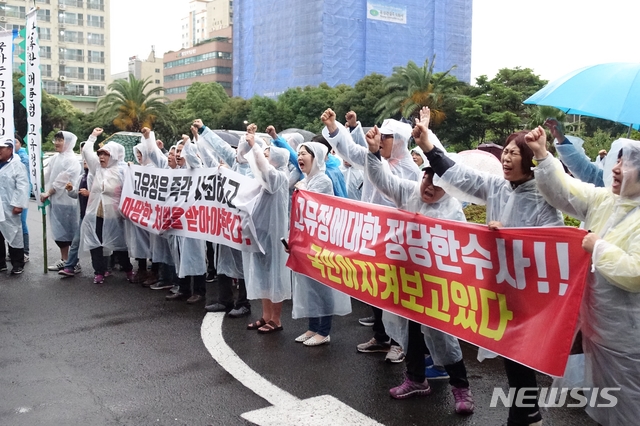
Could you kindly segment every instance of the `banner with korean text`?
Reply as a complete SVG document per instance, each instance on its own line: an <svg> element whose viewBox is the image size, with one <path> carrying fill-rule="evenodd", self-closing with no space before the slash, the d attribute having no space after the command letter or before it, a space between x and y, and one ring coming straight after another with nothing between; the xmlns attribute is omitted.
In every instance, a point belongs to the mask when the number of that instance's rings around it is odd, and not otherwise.
<svg viewBox="0 0 640 426"><path fill-rule="evenodd" d="M15 131L14 124L13 87L13 40L15 36L14 31L11 30L7 31L0 31L0 138L10 137L13 141Z"/></svg>
<svg viewBox="0 0 640 426"><path fill-rule="evenodd" d="M303 191L295 191L292 203L289 243L291 251L287 265L292 269L362 301L406 318L442 331L553 376L563 375L573 339L590 256L580 245L586 231L573 228L513 228L491 231L485 226L431 218L400 210Z"/></svg>
<svg viewBox="0 0 640 426"><path fill-rule="evenodd" d="M257 252L261 250L252 233L249 224L256 198L260 192L260 186L255 180L239 174L226 168L172 169L161 169L131 165L127 169L120 204L121 213L136 225L154 234L169 234L205 240L245 251Z"/></svg>
<svg viewBox="0 0 640 426"><path fill-rule="evenodd" d="M23 91L24 99L21 101L27 112L27 143L29 158L29 166L30 180L32 184L36 202L40 207L42 203L39 196L42 191L41 184L42 161L41 142L42 138L41 129L41 114L42 90L40 62L40 51L38 38L37 9L32 9L27 15L27 24L24 36L24 75L20 80L23 85Z"/></svg>

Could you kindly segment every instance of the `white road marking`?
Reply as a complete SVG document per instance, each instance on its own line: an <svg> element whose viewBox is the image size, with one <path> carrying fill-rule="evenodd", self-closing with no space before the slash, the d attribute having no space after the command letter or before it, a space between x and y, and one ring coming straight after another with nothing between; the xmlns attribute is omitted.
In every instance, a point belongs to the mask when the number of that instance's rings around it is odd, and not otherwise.
<svg viewBox="0 0 640 426"><path fill-rule="evenodd" d="M357 411L330 395L325 395L302 400L272 384L250 368L226 343L222 335L222 324L225 313L208 313L204 318L201 329L201 335L205 346L215 361L237 380L254 393L268 401L272 406L242 414L243 418L255 424L262 426L286 426L290 425L303 426L317 426L331 424L335 426L349 425L376 426L381 424Z"/></svg>

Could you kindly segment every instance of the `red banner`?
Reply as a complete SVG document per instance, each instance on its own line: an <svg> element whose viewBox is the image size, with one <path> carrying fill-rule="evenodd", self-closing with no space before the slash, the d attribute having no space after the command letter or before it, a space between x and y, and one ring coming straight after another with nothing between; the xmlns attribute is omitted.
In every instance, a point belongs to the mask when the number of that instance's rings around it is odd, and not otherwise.
<svg viewBox="0 0 640 426"><path fill-rule="evenodd" d="M287 266L297 272L308 276L364 302L442 331L548 374L558 376L563 374L573 338L590 257L580 246L586 231L573 228L510 228L491 232L486 226L432 218L391 208L303 191L295 191L292 204L289 244L291 251Z"/></svg>

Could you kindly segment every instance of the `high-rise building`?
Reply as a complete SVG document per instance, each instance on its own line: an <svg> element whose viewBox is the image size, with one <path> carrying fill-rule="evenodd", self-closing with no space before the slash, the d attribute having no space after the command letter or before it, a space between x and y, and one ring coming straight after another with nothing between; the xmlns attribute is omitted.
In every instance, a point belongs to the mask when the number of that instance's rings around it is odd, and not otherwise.
<svg viewBox="0 0 640 426"><path fill-rule="evenodd" d="M255 95L275 97L290 87L316 85L325 82L331 86L342 84L352 85L365 76L375 72L384 75L391 75L395 66L406 66L411 59L419 65L436 54L435 71L445 71L455 65L456 69L452 72L460 81L470 82L471 52L472 0L396 0L389 2L378 0L322 0L310 1L288 0L246 0L235 3L233 12L234 70L233 95L249 98Z"/></svg>
<svg viewBox="0 0 640 426"><path fill-rule="evenodd" d="M232 23L233 5L233 0L191 0L189 4L189 14L181 20L181 48L185 49L189 48L216 37L231 37L231 32L219 31L231 28Z"/></svg>
<svg viewBox="0 0 640 426"><path fill-rule="evenodd" d="M43 87L48 93L68 99L77 107L86 112L93 111L98 97L105 94L110 67L109 6L111 0L34 0L38 9L38 22L40 53ZM0 25L6 29L21 29L25 27L26 13L35 5L33 0L0 0ZM16 50L15 61L20 51Z"/></svg>

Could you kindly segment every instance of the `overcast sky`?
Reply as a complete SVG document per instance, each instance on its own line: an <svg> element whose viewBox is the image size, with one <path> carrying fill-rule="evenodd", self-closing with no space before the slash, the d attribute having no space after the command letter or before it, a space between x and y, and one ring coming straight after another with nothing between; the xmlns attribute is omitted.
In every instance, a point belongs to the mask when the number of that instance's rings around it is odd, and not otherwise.
<svg viewBox="0 0 640 426"><path fill-rule="evenodd" d="M492 78L500 68L526 67L531 68L544 79L552 80L583 66L607 62L640 62L640 26L637 21L640 16L640 0L609 0L597 2L574 0L473 0L472 84L476 77L483 74ZM145 60L154 44L158 55L170 50L180 50L180 18L188 14L188 0L172 0L168 3L155 0L111 0L112 25L111 30L111 61L112 73L126 72L128 57L137 55Z"/></svg>

